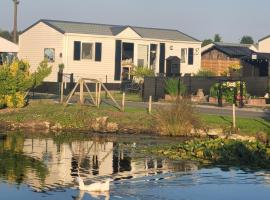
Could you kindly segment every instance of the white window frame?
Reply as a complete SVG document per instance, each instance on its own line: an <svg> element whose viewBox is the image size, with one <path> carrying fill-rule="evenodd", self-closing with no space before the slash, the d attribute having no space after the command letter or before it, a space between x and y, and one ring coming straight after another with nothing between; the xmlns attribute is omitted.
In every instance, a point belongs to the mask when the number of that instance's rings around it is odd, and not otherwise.
<svg viewBox="0 0 270 200"><path fill-rule="evenodd" d="M186 64L187 62L187 56L188 48L181 48L181 63L182 63ZM183 62L182 57L182 50L185 50L185 55L184 56L185 60Z"/></svg>

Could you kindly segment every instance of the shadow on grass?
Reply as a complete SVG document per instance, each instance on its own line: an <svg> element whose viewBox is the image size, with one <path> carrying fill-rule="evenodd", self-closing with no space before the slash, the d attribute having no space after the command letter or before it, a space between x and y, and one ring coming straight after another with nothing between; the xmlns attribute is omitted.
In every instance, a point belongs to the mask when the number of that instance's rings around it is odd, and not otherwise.
<svg viewBox="0 0 270 200"><path fill-rule="evenodd" d="M220 118L231 125L233 125L231 120L225 118L225 116L219 116Z"/></svg>

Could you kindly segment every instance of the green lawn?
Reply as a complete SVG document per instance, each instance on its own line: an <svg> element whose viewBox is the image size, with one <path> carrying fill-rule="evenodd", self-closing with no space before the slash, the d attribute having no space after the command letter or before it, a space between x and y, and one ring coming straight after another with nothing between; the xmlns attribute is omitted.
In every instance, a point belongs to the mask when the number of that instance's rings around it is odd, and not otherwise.
<svg viewBox="0 0 270 200"><path fill-rule="evenodd" d="M22 109L12 110L0 110L0 121L9 121L20 122L34 120L45 120L59 123L66 128L76 128L83 129L89 127L91 120L101 116L108 116L110 121L118 123L120 127L138 129L148 130L150 131L158 127L153 116L148 114L146 109L132 108L126 108L125 112L122 112L112 106L104 105L99 109L91 106L81 106L76 104L65 107L59 104L56 104L49 100L37 100L31 101L30 105ZM245 134L255 134L261 131L270 135L270 121L259 118L255 119L237 118L236 123L241 132ZM233 118L214 115L209 115L201 114L200 117L205 126L216 128L220 127L222 128L231 126Z"/></svg>
<svg viewBox="0 0 270 200"><path fill-rule="evenodd" d="M122 126L135 127L141 128L140 127L150 128L150 124L152 120L152 116L148 115L145 109L140 109L126 108L125 112L121 112L116 108L112 106L106 105L100 107L100 109L92 106L81 106L76 104L70 105L66 107L62 105L53 103L52 101L37 100L31 102L27 107L20 109L15 110L11 112L6 112L3 109L0 113L0 121L11 121L20 122L32 120L45 120L57 123L59 123L66 128L82 128L89 127L90 121L98 117L108 116L110 121L120 123L118 124Z"/></svg>
<svg viewBox="0 0 270 200"><path fill-rule="evenodd" d="M239 128L241 132L245 133L246 134L255 134L260 131L270 134L270 120L267 120L259 118L250 119L246 118L236 118L236 122L237 128ZM200 115L203 122L208 125L215 127L225 127L232 126L232 117L227 116L209 115L201 114L203 115Z"/></svg>

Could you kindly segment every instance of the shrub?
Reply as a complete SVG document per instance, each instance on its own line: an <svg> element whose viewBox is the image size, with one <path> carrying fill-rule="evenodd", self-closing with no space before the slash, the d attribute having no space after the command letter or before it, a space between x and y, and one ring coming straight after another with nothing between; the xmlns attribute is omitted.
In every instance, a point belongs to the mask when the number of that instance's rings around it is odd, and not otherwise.
<svg viewBox="0 0 270 200"><path fill-rule="evenodd" d="M25 94L21 92L19 92L15 93L16 94L6 96L6 104L8 108L20 108L24 107L26 102L25 99Z"/></svg>
<svg viewBox="0 0 270 200"><path fill-rule="evenodd" d="M194 108L190 100L184 99L182 100L178 100L171 105L167 107L160 108L154 116L157 126L161 133L161 135L176 136L189 136L193 129L195 130L199 128L201 124L198 116L195 115Z"/></svg>
<svg viewBox="0 0 270 200"><path fill-rule="evenodd" d="M172 96L177 96L178 94L179 81L178 79L174 79L170 78L172 79L167 79L165 82L165 89L166 93L167 93ZM184 95L186 93L187 89L185 85L181 82L180 85L180 95Z"/></svg>
<svg viewBox="0 0 270 200"><path fill-rule="evenodd" d="M146 68L148 67L138 66L133 66L132 71L131 69L130 75L134 76L137 80L142 81L144 77L148 76L148 77L150 76L151 77L155 76L155 72L154 69Z"/></svg>
<svg viewBox="0 0 270 200"><path fill-rule="evenodd" d="M212 77L217 75L213 72L209 70L199 70L197 74L196 75L196 76L201 77Z"/></svg>
<svg viewBox="0 0 270 200"><path fill-rule="evenodd" d="M41 84L44 79L50 74L52 69L48 66L47 62L44 61L40 64L35 72L31 74L30 71L30 65L26 62L22 60L14 60L11 64L7 63L3 65L0 69L0 107L4 107L6 106L12 108L16 108L25 106L25 97L28 90L35 86L35 87Z"/></svg>

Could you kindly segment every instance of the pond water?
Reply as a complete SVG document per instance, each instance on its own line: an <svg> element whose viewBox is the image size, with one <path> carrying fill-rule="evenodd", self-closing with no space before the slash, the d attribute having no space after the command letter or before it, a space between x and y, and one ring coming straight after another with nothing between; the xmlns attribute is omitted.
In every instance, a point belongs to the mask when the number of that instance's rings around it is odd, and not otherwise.
<svg viewBox="0 0 270 200"><path fill-rule="evenodd" d="M172 161L150 155L143 155L136 150L148 145L177 142L177 141L169 139L159 139L151 137L141 137L131 136L113 137L82 136L78 138L70 138L70 134L66 136L37 136L15 133L10 133L5 137L1 137L0 144L0 199L26 199L30 200L49 199L65 200L70 199L78 200L97 199L181 199L185 200L206 199L210 200L235 199L243 199L247 200L256 198L261 200L270 198L270 172L243 170L236 168L217 166L210 168L199 168L196 163L184 161L180 162ZM111 178L115 181L111 181L111 191L108 193L85 193L79 191L74 179L78 174L82 177L86 183L90 183Z"/></svg>

